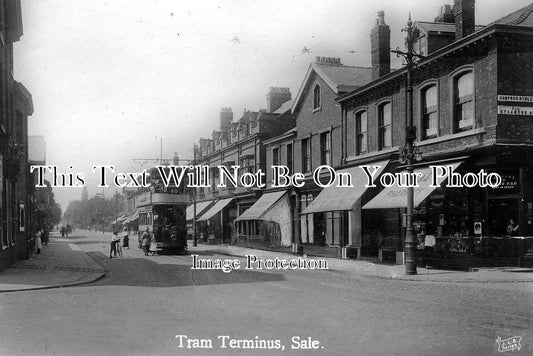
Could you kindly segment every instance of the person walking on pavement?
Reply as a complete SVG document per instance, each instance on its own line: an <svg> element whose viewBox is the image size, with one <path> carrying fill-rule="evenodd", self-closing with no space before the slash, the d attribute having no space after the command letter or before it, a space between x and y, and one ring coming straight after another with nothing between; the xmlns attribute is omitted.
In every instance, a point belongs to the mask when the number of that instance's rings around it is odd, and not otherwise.
<svg viewBox="0 0 533 356"><path fill-rule="evenodd" d="M123 246L121 247L129 249L129 235L127 227L124 227L123 232L123 236L122 238L123 242Z"/></svg>
<svg viewBox="0 0 533 356"><path fill-rule="evenodd" d="M145 256L149 256L148 255L150 248L151 237L150 236L149 228L147 227L145 231L142 236L142 246Z"/></svg>
<svg viewBox="0 0 533 356"><path fill-rule="evenodd" d="M116 257L117 253L116 246L116 244L120 242L120 238L118 237L116 232L113 232L111 239L110 246L110 254L109 258Z"/></svg>
<svg viewBox="0 0 533 356"><path fill-rule="evenodd" d="M41 238L42 234L42 230L40 227L36 233L36 253L39 254L41 253L42 245L42 240Z"/></svg>

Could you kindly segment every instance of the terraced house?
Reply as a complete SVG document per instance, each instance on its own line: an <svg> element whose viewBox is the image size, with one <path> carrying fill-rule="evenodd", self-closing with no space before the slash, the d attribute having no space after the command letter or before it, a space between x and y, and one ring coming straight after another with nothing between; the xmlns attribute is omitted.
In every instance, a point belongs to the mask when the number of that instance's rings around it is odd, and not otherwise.
<svg viewBox="0 0 533 356"><path fill-rule="evenodd" d="M201 238L206 241L215 242L229 242L233 238L235 243L242 239L247 242L253 241L260 233L261 226L253 221L242 221L238 226L234 225L235 219L253 205L261 194L261 188L253 187L233 186L229 184L224 188L219 188L220 179L218 166L227 166L230 170L232 166L240 166L240 173L255 173L259 170L266 172L266 150L263 142L294 127L295 121L290 111L291 95L289 88L280 88L274 87L269 89L267 96L267 108L257 111L245 110L239 119L233 121L233 111L229 108L222 108L219 119L220 124L219 129L212 132L211 139L200 139L197 151L197 165L209 166L210 187L198 188L195 195L196 203L197 226ZM192 221L194 205L190 205L187 210L187 220Z"/></svg>

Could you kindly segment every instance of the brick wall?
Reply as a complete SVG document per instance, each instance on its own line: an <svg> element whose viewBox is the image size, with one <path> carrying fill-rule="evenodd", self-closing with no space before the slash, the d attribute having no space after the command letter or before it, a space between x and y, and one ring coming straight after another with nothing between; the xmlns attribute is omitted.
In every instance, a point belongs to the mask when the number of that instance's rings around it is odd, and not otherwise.
<svg viewBox="0 0 533 356"><path fill-rule="evenodd" d="M331 162L333 166L339 165L341 156L340 106L335 102L336 94L321 78L315 74L310 81L299 109L295 114L298 131L297 136L297 141L294 147L294 165L295 171L302 172L302 161L301 140L307 138L311 138L311 150L312 170L320 165L320 133L327 131L331 131L331 142L332 158ZM313 90L318 82L321 89L321 106L320 110L313 110Z"/></svg>
<svg viewBox="0 0 533 356"><path fill-rule="evenodd" d="M421 89L429 83L436 83L438 87L439 138L421 142L425 155L447 151L458 151L462 148L471 148L480 147L495 143L496 139L501 142L533 142L533 120L529 117L497 115L497 94L518 95L533 95L533 85L530 80L533 76L533 46L531 37L518 38L500 35L500 38L491 36L470 46L458 50L429 64L417 68L414 73L413 108L414 125L418 127L418 137L421 138ZM384 100L392 100L393 120L392 129L393 133L392 142L393 146L403 145L406 111L405 76L398 76L379 86L370 89L343 102L342 107L346 110L347 120L347 157L355 155L355 117L354 112L360 109L366 109L368 114L368 144L370 152L376 152L378 148L378 123L377 106ZM452 83L454 76L463 69L471 69L474 73L475 128L464 133L454 133L452 120L453 112Z"/></svg>
<svg viewBox="0 0 533 356"><path fill-rule="evenodd" d="M533 96L533 83L531 79L533 75L533 36L502 34L496 38L498 42L497 85L497 94L502 95ZM504 143L533 143L533 116L509 115L499 114L496 132L496 136L499 142ZM533 107L533 103L521 102L505 102L503 101L498 103L499 105L524 107Z"/></svg>

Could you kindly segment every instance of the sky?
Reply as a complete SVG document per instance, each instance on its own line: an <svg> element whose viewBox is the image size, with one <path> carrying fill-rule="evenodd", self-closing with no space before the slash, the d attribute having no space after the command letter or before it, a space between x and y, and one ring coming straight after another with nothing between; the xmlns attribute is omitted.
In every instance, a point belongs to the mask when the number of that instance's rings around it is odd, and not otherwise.
<svg viewBox="0 0 533 356"><path fill-rule="evenodd" d="M46 164L57 166L62 173L84 174L89 194L101 193L96 174L91 172L94 165L113 165L116 172L139 172L154 165L159 157L172 158L176 152L183 159L191 158L193 144L201 137L210 137L212 131L218 129L218 115L222 107L231 107L237 120L244 109L255 111L266 107L266 96L269 87L289 87L294 99L309 66L316 56L339 57L344 65L370 66L370 30L374 27L378 11L385 10L385 22L391 27L391 48L403 47L404 28L410 11L414 20L431 21L438 15L440 6L453 0L383 0L367 1L345 0L173 0L21 0L24 35L14 46L14 75L32 94L35 112L29 119L29 135L44 135L46 143ZM532 0L476 0L476 23L484 25L528 4ZM53 192L64 211L69 202L80 198L82 189L56 187ZM115 194L115 187L111 182L110 187L103 190L106 197ZM392 68L401 68L401 60L392 55Z"/></svg>

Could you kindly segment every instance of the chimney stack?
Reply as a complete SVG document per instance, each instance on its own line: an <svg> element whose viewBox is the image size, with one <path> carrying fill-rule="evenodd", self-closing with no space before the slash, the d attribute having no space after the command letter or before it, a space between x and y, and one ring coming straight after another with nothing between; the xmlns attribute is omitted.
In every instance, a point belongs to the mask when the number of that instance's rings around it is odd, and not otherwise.
<svg viewBox="0 0 533 356"><path fill-rule="evenodd" d="M372 79L375 80L384 75L388 74L390 71L390 27L384 23L384 11L378 12L378 17L376 25L371 31L370 38L371 36L371 48L372 70Z"/></svg>
<svg viewBox="0 0 533 356"><path fill-rule="evenodd" d="M230 124L233 120L233 113L231 108L222 108L220 114L219 113L220 123L220 131L226 132L229 130L229 126Z"/></svg>
<svg viewBox="0 0 533 356"><path fill-rule="evenodd" d="M454 10L451 5L447 4L446 4L440 7L439 15L434 19L434 23L435 22L454 23L455 21Z"/></svg>
<svg viewBox="0 0 533 356"><path fill-rule="evenodd" d="M290 88L282 87L270 87L267 96L267 112L270 113L274 112L286 102L291 100Z"/></svg>
<svg viewBox="0 0 533 356"><path fill-rule="evenodd" d="M455 8L455 39L458 40L471 34L475 32L475 0L455 0L454 6Z"/></svg>

